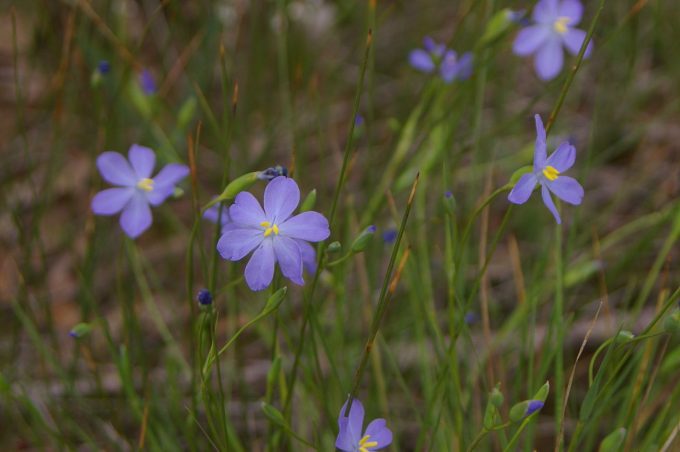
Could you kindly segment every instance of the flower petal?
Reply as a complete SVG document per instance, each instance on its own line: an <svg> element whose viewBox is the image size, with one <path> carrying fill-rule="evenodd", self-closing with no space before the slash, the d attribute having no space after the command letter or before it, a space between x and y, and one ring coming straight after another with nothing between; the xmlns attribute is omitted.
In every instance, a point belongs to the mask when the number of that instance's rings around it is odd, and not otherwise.
<svg viewBox="0 0 680 452"><path fill-rule="evenodd" d="M554 153L547 159L546 165L551 166L561 173L566 171L573 166L575 159L575 147L568 142L563 142L558 147Z"/></svg>
<svg viewBox="0 0 680 452"><path fill-rule="evenodd" d="M237 261L243 258L254 249L259 246L264 239L262 231L250 228L243 229L237 227L232 223L222 228L222 235L217 244L217 249L221 256L225 259L233 261Z"/></svg>
<svg viewBox="0 0 680 452"><path fill-rule="evenodd" d="M516 55L523 56L527 56L534 53L548 38L550 34L550 30L546 26L540 25L533 25L524 28L518 33L513 43L513 51Z"/></svg>
<svg viewBox="0 0 680 452"><path fill-rule="evenodd" d="M562 34L562 40L565 46L569 52L573 55L578 55L581 47L587 35L585 31L579 29L569 28L566 33ZM584 54L584 57L589 57L592 51L593 45L592 39L588 44L588 45Z"/></svg>
<svg viewBox="0 0 680 452"><path fill-rule="evenodd" d="M267 220L265 214L256 198L250 192L240 192L236 197L233 203L229 209L229 215L234 223L241 226L254 227L259 229L262 228L261 223Z"/></svg>
<svg viewBox="0 0 680 452"><path fill-rule="evenodd" d="M537 181L536 176L532 173L529 173L522 175L511 191L508 196L509 201L515 204L522 204L526 202L529 198L533 191L536 185Z"/></svg>
<svg viewBox="0 0 680 452"><path fill-rule="evenodd" d="M128 151L128 158L133 168L136 173L137 179L149 178L155 165L155 155L152 149L135 144L133 144Z"/></svg>
<svg viewBox="0 0 680 452"><path fill-rule="evenodd" d="M300 198L300 191L297 184L293 179L283 176L275 177L265 188L264 199L264 209L267 219L273 223L279 224L288 219L298 205Z"/></svg>
<svg viewBox="0 0 680 452"><path fill-rule="evenodd" d="M376 446L368 449L369 451L381 449L391 444L393 437L391 430L387 428L385 419L378 418L374 420L368 425L364 434L366 435L370 435L369 441L373 442L374 441L378 443Z"/></svg>
<svg viewBox="0 0 680 452"><path fill-rule="evenodd" d="M436 42L429 36L427 36L423 38L423 45L424 49L428 52L433 52L437 46Z"/></svg>
<svg viewBox="0 0 680 452"><path fill-rule="evenodd" d="M307 211L290 218L279 225L280 234L284 235L291 238L300 239L312 242L316 242L324 240L330 235L329 225L327 219L320 213L312 211Z"/></svg>
<svg viewBox="0 0 680 452"><path fill-rule="evenodd" d="M275 257L272 245L272 240L263 240L260 245L255 251L246 266L245 273L245 278L247 283L251 290L256 291L262 290L269 286L273 278L274 272Z"/></svg>
<svg viewBox="0 0 680 452"><path fill-rule="evenodd" d="M273 243L274 253L284 276L296 284L303 285L304 281L302 277L303 265L300 249L296 241L280 235L272 239Z"/></svg>
<svg viewBox="0 0 680 452"><path fill-rule="evenodd" d="M552 191L557 197L570 204L575 205L581 204L584 194L583 188L577 180L568 176L559 176L558 178L552 181L547 181L546 183L550 191Z"/></svg>
<svg viewBox="0 0 680 452"><path fill-rule="evenodd" d="M435 68L435 65L430 54L422 49L417 49L410 52L409 57L409 64L414 68L421 71L428 73L432 72Z"/></svg>
<svg viewBox="0 0 680 452"><path fill-rule="evenodd" d="M316 271L316 251L314 247L304 240L294 239L299 247L303 264L304 269L310 274L314 274Z"/></svg>
<svg viewBox="0 0 680 452"><path fill-rule="evenodd" d="M345 417L345 411L349 400L347 400L341 409L338 417L339 433L336 442L336 448L344 451L353 452L358 444L362 436L362 431L364 414L364 410L363 406L359 400L355 398L352 403L349 416Z"/></svg>
<svg viewBox="0 0 680 452"><path fill-rule="evenodd" d="M532 17L535 22L551 24L557 19L558 15L558 0L540 0L535 6L533 10Z"/></svg>
<svg viewBox="0 0 680 452"><path fill-rule="evenodd" d="M135 173L126 159L119 153L111 151L108 151L101 154L97 159L97 166L104 180L114 185L129 186L136 186L137 180Z"/></svg>
<svg viewBox="0 0 680 452"><path fill-rule="evenodd" d="M569 26L573 26L578 24L581 20L583 11L583 6L579 0L562 0L558 8L558 17L567 17L570 19L568 23Z"/></svg>
<svg viewBox="0 0 680 452"><path fill-rule="evenodd" d="M473 56L472 52L467 52L460 56L457 65L457 78L460 80L464 80L469 79L473 72Z"/></svg>
<svg viewBox="0 0 680 452"><path fill-rule="evenodd" d="M203 215L203 218L217 225L218 221L223 229L227 224L231 222L229 214L229 206L223 205L221 211L221 216L220 213L220 207L222 203L213 206L206 210Z"/></svg>
<svg viewBox="0 0 680 452"><path fill-rule="evenodd" d="M545 81L550 80L557 76L562 69L564 57L560 38L552 36L540 47L536 54L535 63L535 68L540 79L545 80Z"/></svg>
<svg viewBox="0 0 680 452"><path fill-rule="evenodd" d="M130 200L134 193L134 189L126 187L127 188L112 188L104 190L96 194L91 203L91 207L93 212L98 215L112 215L121 211Z"/></svg>
<svg viewBox="0 0 680 452"><path fill-rule="evenodd" d="M535 146L534 159L533 166L535 171L542 171L546 164L547 153L546 148L546 132L540 115L536 114L535 117L536 139Z"/></svg>
<svg viewBox="0 0 680 452"><path fill-rule="evenodd" d="M152 217L149 205L145 197L140 193L135 193L130 200L124 209L120 219L120 224L125 233L132 238L136 238L147 229L149 228L152 223Z"/></svg>
<svg viewBox="0 0 680 452"><path fill-rule="evenodd" d="M541 192L543 201L546 206L554 216L557 223L561 225L561 219L556 207L554 203L551 198L548 188L544 185L542 185Z"/></svg>
<svg viewBox="0 0 680 452"><path fill-rule="evenodd" d="M175 185L189 174L189 168L185 165L173 163L167 165L153 178L154 182L153 190L146 192L146 196L150 203L155 206L159 205L174 193Z"/></svg>

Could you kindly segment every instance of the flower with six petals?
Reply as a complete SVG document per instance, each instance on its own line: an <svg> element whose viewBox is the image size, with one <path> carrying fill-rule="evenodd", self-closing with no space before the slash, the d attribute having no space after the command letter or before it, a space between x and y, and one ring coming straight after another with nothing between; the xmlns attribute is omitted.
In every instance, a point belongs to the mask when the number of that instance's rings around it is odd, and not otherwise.
<svg viewBox="0 0 680 452"><path fill-rule="evenodd" d="M386 427L386 423L385 419L376 419L369 423L362 435L364 416L364 408L361 402L355 398L352 403L349 415L345 417L345 412L348 401L346 401L340 411L338 419L339 433L336 439L335 447L341 451L346 452L363 452L376 451L386 447L392 443L392 433L390 429Z"/></svg>
<svg viewBox="0 0 680 452"><path fill-rule="evenodd" d="M149 148L133 143L128 152L128 160L118 152L108 151L101 154L97 159L97 166L104 180L116 186L99 192L93 199L91 205L93 212L98 215L113 215L122 211L120 219L120 224L125 233L132 238L136 238L152 224L152 217L149 205L157 206L163 203L174 191L175 185L189 174L189 168L184 165L171 163L165 166L155 177L150 178L155 165L155 153Z"/></svg>
<svg viewBox="0 0 680 452"><path fill-rule="evenodd" d="M535 118L537 136L536 140L533 167L533 172L522 175L509 194L508 198L511 203L522 204L526 202L535 188L536 184L540 184L543 202L556 219L557 223L561 224L561 219L550 195L550 191L563 201L577 206L581 203L584 193L582 186L573 178L561 175L575 163L575 147L568 142L564 142L559 145L553 154L546 158L546 132L541 119L538 113Z"/></svg>
<svg viewBox="0 0 680 452"><path fill-rule="evenodd" d="M520 31L513 44L513 52L521 57L535 54L534 62L537 75L543 80L549 80L558 75L563 66L564 55L563 46L573 55L577 55L586 37L586 32L572 27L579 23L582 17L583 7L579 0L540 0L533 9L532 20L533 24ZM592 50L592 40L586 49L585 57L589 56Z"/></svg>
<svg viewBox="0 0 680 452"><path fill-rule="evenodd" d="M264 190L264 210L255 197L249 192L242 192L238 194L229 210L230 221L223 229L217 248L223 259L237 261L254 251L245 269L245 278L248 285L253 291L264 290L272 281L275 263L278 262L284 276L299 285L304 284L302 267L312 274L315 270L315 249L307 242L317 242L325 240L330 234L328 220L318 212L308 211L292 216L300 201L300 192L297 184L294 180L284 176L280 176L273 179Z"/></svg>

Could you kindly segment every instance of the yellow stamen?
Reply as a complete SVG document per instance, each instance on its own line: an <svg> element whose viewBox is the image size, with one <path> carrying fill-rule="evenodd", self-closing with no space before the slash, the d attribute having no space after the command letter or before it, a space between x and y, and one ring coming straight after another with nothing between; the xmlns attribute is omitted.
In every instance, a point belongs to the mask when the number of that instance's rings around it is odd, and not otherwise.
<svg viewBox="0 0 680 452"><path fill-rule="evenodd" d="M557 179L559 175L560 174L558 170L551 166L546 166L543 171L543 174L549 181L553 181Z"/></svg>
<svg viewBox="0 0 680 452"><path fill-rule="evenodd" d="M147 178L143 178L137 183L137 187L144 191L151 192L154 188L154 183L153 179Z"/></svg>
<svg viewBox="0 0 680 452"><path fill-rule="evenodd" d="M567 25L570 20L570 18L566 16L561 16L554 22L553 27L556 32L560 34L564 34L568 31L568 27Z"/></svg>
<svg viewBox="0 0 680 452"><path fill-rule="evenodd" d="M279 227L275 224L272 225L269 221L264 221L260 223L260 225L265 228L264 234L265 238L272 234L273 231L274 235L278 235L279 233Z"/></svg>
<svg viewBox="0 0 680 452"><path fill-rule="evenodd" d="M359 442L360 449L358 450L361 452L369 452L368 449L374 447L378 446L378 442L376 441L368 441L370 437L370 435L365 435Z"/></svg>

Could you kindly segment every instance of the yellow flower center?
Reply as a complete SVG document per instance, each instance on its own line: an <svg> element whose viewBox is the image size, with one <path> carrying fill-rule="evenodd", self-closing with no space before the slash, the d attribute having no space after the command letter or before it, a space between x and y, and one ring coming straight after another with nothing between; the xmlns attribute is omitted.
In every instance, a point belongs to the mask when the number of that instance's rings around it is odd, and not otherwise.
<svg viewBox="0 0 680 452"><path fill-rule="evenodd" d="M566 16L561 16L554 22L553 27L556 32L560 34L564 34L567 32L568 28L567 24L570 20L570 18Z"/></svg>
<svg viewBox="0 0 680 452"><path fill-rule="evenodd" d="M551 166L546 166L543 171L543 174L549 181L553 181L557 179L559 175L560 174L558 170Z"/></svg>
<svg viewBox="0 0 680 452"><path fill-rule="evenodd" d="M359 447L360 445L359 451L362 452L369 452L368 448L379 446L377 441L368 441L370 437L370 435L365 435L359 442Z"/></svg>
<svg viewBox="0 0 680 452"><path fill-rule="evenodd" d="M137 187L142 190L145 191L149 192L153 190L154 188L154 183L153 179L147 178L143 178L137 183Z"/></svg>
<svg viewBox="0 0 680 452"><path fill-rule="evenodd" d="M269 221L264 221L259 224L266 229L264 231L264 236L267 237L273 233L278 236L279 232L279 227L275 224L272 225Z"/></svg>

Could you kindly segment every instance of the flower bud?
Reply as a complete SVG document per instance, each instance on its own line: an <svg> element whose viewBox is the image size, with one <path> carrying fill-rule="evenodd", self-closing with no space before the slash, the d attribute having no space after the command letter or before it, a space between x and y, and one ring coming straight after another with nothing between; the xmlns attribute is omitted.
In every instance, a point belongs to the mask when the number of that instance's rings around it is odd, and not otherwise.
<svg viewBox="0 0 680 452"><path fill-rule="evenodd" d="M511 409L509 415L510 420L514 422L518 422L530 416L540 410L544 406L544 402L537 400L528 400L515 404Z"/></svg>
<svg viewBox="0 0 680 452"><path fill-rule="evenodd" d="M451 190L445 192L444 197L444 204L446 209L449 214L454 215L456 211L456 200Z"/></svg>
<svg viewBox="0 0 680 452"><path fill-rule="evenodd" d="M197 106L197 101L195 97L191 96L181 106L177 116L177 128L181 129L185 129L189 125L193 119L195 115Z"/></svg>
<svg viewBox="0 0 680 452"><path fill-rule="evenodd" d="M517 22L523 14L523 11L516 12L510 9L506 8L497 12L489 21L483 34L480 42L484 45L487 45L493 42L509 29L512 24Z"/></svg>
<svg viewBox="0 0 680 452"><path fill-rule="evenodd" d="M302 203L300 207L300 212L304 212L312 210L314 207L316 202L317 194L316 189L312 189L308 194Z"/></svg>
<svg viewBox="0 0 680 452"><path fill-rule="evenodd" d="M672 334L676 334L680 333L680 310L676 310L664 319L663 326L666 332Z"/></svg>
<svg viewBox="0 0 680 452"><path fill-rule="evenodd" d="M621 330L617 335L615 341L617 343L625 343L635 338L635 336L632 332L625 330Z"/></svg>
<svg viewBox="0 0 680 452"><path fill-rule="evenodd" d="M334 253L340 251L342 247L341 243L338 241L334 241L328 245L327 250L328 253Z"/></svg>
<svg viewBox="0 0 680 452"><path fill-rule="evenodd" d="M504 399L503 393L499 390L498 385L491 391L490 396L490 401L496 408L500 408L502 406Z"/></svg>
<svg viewBox="0 0 680 452"><path fill-rule="evenodd" d="M605 437L600 444L598 451L601 452L616 452L620 451L624 441L627 432L625 428L619 428L614 431Z"/></svg>
<svg viewBox="0 0 680 452"><path fill-rule="evenodd" d="M547 380L546 382L534 395L532 399L534 400L538 400L544 402L547 398L549 392L550 386L549 382Z"/></svg>
<svg viewBox="0 0 680 452"><path fill-rule="evenodd" d="M268 168L258 174L258 179L262 180L269 181L279 176L288 176L288 172L287 168L280 165Z"/></svg>
<svg viewBox="0 0 680 452"><path fill-rule="evenodd" d="M88 335L92 330L92 326L88 323L83 322L76 325L70 330L69 334L72 338L79 339L84 337Z"/></svg>
<svg viewBox="0 0 680 452"><path fill-rule="evenodd" d="M260 176L265 172L256 171L242 175L231 181L219 196L211 201L210 205L212 205L225 200L233 200L237 194L248 189L259 180L268 180Z"/></svg>
<svg viewBox="0 0 680 452"><path fill-rule="evenodd" d="M205 289L201 289L198 293L197 296L197 300L200 306L202 307L206 307L211 305L213 301L213 299L212 295L209 290Z"/></svg>
<svg viewBox="0 0 680 452"><path fill-rule="evenodd" d="M364 250L374 235L377 229L374 225L370 225L360 233L360 234L354 241L351 246L351 253L358 253Z"/></svg>

